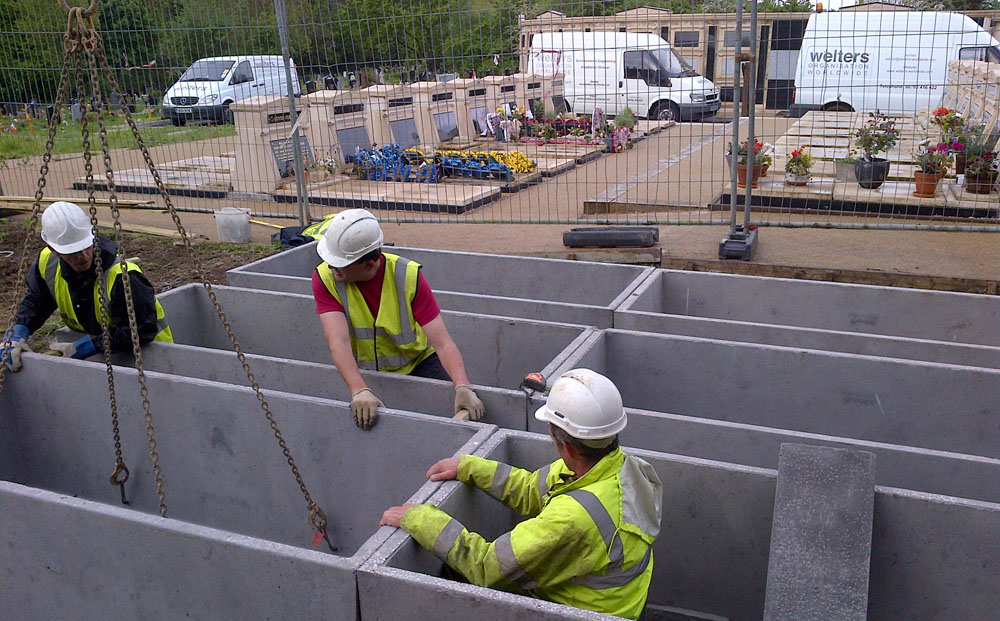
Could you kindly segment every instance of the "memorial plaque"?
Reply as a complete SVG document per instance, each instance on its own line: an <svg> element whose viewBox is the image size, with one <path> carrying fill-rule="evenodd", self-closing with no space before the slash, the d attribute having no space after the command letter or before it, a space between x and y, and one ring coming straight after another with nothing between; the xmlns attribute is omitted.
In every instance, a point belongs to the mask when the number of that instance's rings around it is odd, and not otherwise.
<svg viewBox="0 0 1000 621"><path fill-rule="evenodd" d="M290 138L270 140L271 148L279 174L283 178L291 177L294 173L294 163L293 144ZM307 161L314 158L307 137L303 135L299 135L299 143L302 153L303 161Z"/></svg>
<svg viewBox="0 0 1000 621"><path fill-rule="evenodd" d="M285 122L290 122L290 112L281 112L279 113L272 113L267 115L267 124L275 124Z"/></svg>

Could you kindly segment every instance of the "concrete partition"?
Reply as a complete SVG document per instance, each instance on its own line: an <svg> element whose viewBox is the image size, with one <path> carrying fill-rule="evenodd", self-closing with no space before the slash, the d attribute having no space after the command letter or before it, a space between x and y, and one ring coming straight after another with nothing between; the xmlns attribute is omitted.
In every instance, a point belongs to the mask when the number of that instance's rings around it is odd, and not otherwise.
<svg viewBox="0 0 1000 621"><path fill-rule="evenodd" d="M645 614L651 618L698 618L761 619L763 613L777 472L626 448L652 464L664 484L662 532L654 547L654 572ZM1000 611L1000 572L995 571L1000 543L1000 504L983 503L882 487L876 487L868 604L869 619L930 618L996 618ZM518 619L531 612L550 618L594 618L576 610L438 578L443 563L399 530L362 567L358 579L362 618L422 619L432 612L439 618L477 618ZM512 528L518 518L484 493L453 481L443 486L428 500L490 539ZM533 470L556 458L548 436L519 432L497 431L476 453ZM799 558L804 567L815 559ZM685 610L689 617L675 616Z"/></svg>
<svg viewBox="0 0 1000 621"><path fill-rule="evenodd" d="M471 383L502 388L517 389L526 373L537 371L549 374L560 364L564 357L581 345L593 329L580 326L444 311L443 316L449 332L461 350ZM244 351L250 353L324 364L332 360L311 296L220 286L215 286L214 291ZM203 286L192 283L159 296L177 343L231 351L231 344Z"/></svg>
<svg viewBox="0 0 1000 621"><path fill-rule="evenodd" d="M642 267L408 248L385 247L386 251L420 262L442 309L588 325L598 328L613 327L614 311L654 269ZM307 244L226 272L228 281L232 286L311 294L311 274L320 261L313 244Z"/></svg>
<svg viewBox="0 0 1000 621"><path fill-rule="evenodd" d="M1000 370L939 364L818 351L615 330L607 330L590 338L587 344L568 357L556 374L575 367L586 367L609 376L621 390L626 407L846 438L988 457L1000 459L1000 428L996 420L996 395L1000 394Z"/></svg>
<svg viewBox="0 0 1000 621"><path fill-rule="evenodd" d="M294 394L346 401L351 401L351 394L334 365L267 356L248 354L247 359L256 380L262 388ZM234 352L186 345L153 342L143 349L143 363L146 370L245 386L249 385L246 374ZM387 407L451 418L454 413L455 390L451 383L440 380L403 376L397 374L361 371L366 383ZM474 389L486 408L485 422L505 428L526 429L526 398L524 392L478 385ZM131 366L135 363L131 356L117 355L115 363Z"/></svg>
<svg viewBox="0 0 1000 621"><path fill-rule="evenodd" d="M71 610L85 618L134 617L137 609L160 617L215 616L261 618L266 610L283 611L277 616L354 618L356 607L354 570L386 539L377 526L382 510L405 500L422 501L437 487L424 480L425 464L445 454L475 450L495 427L387 410L369 433L355 428L347 403L269 392L268 401L313 498L325 510L337 554L311 548L305 501L251 389L148 372L147 380L169 519L156 518L157 503L135 370L118 367L115 384L124 459L132 474L126 485L130 506L122 509L118 489L107 482L115 461L104 365L28 353L20 373L8 377L0 403L0 497L4 526L0 535L0 566L4 579L0 605L18 618L45 618ZM49 389L55 376L63 389Z"/></svg>
<svg viewBox="0 0 1000 621"><path fill-rule="evenodd" d="M616 328L752 341L794 345L797 339L805 340L803 346L814 347L828 343L830 348L863 348L865 339L830 332L938 341L924 345L924 349L947 349L944 344L973 344L987 347L976 354L975 348L940 354L954 359L964 355L995 362L999 357L997 327L1000 323L1000 297L995 296L874 286L657 269L655 276L644 282L618 310L615 319ZM869 346L870 350L905 350L901 342L882 339ZM919 343L908 345L918 352ZM695 319L716 321L693 323ZM856 351L852 353L876 353L872 351Z"/></svg>

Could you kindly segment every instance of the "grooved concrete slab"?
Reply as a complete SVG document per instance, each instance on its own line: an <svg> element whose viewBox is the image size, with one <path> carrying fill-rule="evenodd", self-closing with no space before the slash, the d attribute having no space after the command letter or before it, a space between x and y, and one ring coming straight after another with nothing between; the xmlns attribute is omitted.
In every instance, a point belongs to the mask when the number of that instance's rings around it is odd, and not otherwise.
<svg viewBox="0 0 1000 621"><path fill-rule="evenodd" d="M771 538L764 620L839 619L866 619L872 527L875 458L871 453L796 444L782 444L780 455Z"/></svg>

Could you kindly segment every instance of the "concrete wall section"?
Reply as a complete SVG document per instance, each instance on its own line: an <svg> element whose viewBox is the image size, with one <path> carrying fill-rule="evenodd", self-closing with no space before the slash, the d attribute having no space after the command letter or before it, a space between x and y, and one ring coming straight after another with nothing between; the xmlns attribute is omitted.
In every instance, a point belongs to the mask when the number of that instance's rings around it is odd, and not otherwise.
<svg viewBox="0 0 1000 621"><path fill-rule="evenodd" d="M144 618L259 619L354 619L356 606L354 563L328 553L283 545L112 506L0 481L0 513L3 524L0 548L0 608L7 619L140 619Z"/></svg>
<svg viewBox="0 0 1000 621"><path fill-rule="evenodd" d="M984 345L958 343L912 338L780 325L637 311L616 311L614 322L617 329L738 341L743 342L796 347L866 355L993 368L1000 368L1000 347Z"/></svg>
<svg viewBox="0 0 1000 621"><path fill-rule="evenodd" d="M248 354L247 359L256 380L261 387L282 392L350 402L351 394L333 365ZM244 386L249 386L245 371L233 352L185 345L154 342L143 348L143 363L146 370ZM365 381L375 394L389 407L449 418L453 416L455 392L452 384L445 381L366 371L362 371ZM488 411L484 421L506 428L525 429L525 396L523 392L476 385L476 392ZM132 357L117 355L116 363L130 366L134 364Z"/></svg>
<svg viewBox="0 0 1000 621"><path fill-rule="evenodd" d="M578 347L591 329L575 325L551 323L444 311L443 316L449 331L462 353L471 383L517 390L525 374L534 371L551 373L563 358ZM216 286L214 290L244 352L325 364L332 361L311 296ZM166 292L160 298L177 343L210 348L232 350L229 340L203 286L191 284Z"/></svg>
<svg viewBox="0 0 1000 621"><path fill-rule="evenodd" d="M442 309L588 325L600 328L613 327L613 312L651 272L651 268L444 251L386 247L387 251L420 262ZM312 243L229 271L226 279L233 286L306 294L311 294L311 273L320 261Z"/></svg>
<svg viewBox="0 0 1000 621"><path fill-rule="evenodd" d="M775 472L674 456L632 449L634 453L651 463L664 483L663 528L654 548L655 570L647 603L721 615L734 619L758 619L762 616L775 481ZM392 537L362 569L358 583L374 585L361 593L362 610L381 605L373 594L389 584L397 602L426 600L429 580L421 576L438 576L442 565L430 552L420 549L409 537ZM443 485L429 500L490 540L513 527L519 517L483 493L455 481ZM476 453L531 470L557 459L549 437L522 432L498 431ZM455 584L448 596L434 596L446 606L465 600L465 610L489 610L494 591ZM371 569L384 556L386 566L411 573L407 581ZM440 581L433 581L431 590L446 590Z"/></svg>
<svg viewBox="0 0 1000 621"><path fill-rule="evenodd" d="M1000 504L968 501L889 488L876 488L868 618L875 620L920 619L1000 619L1000 524Z"/></svg>
<svg viewBox="0 0 1000 621"><path fill-rule="evenodd" d="M1000 370L958 366L672 336L610 330L595 336L568 358L560 371L582 366L607 375L617 384L628 407L813 433L989 457L1000 458L1000 428L996 423L996 395L1000 393Z"/></svg>
<svg viewBox="0 0 1000 621"><path fill-rule="evenodd" d="M657 279L646 283L641 294L630 299L620 310L626 310L846 331L995 346L996 327L1000 322L1000 298L994 296L874 286L734 275L662 270Z"/></svg>
<svg viewBox="0 0 1000 621"><path fill-rule="evenodd" d="M783 443L798 443L871 452L876 455L876 484L991 502L1000 502L1000 459L991 458L804 432L703 418L640 410L628 409L628 425L620 437L623 445L638 448L770 469L777 469L780 448ZM547 425L529 416L528 431L547 434ZM542 402L535 400L532 405L531 413Z"/></svg>
<svg viewBox="0 0 1000 621"><path fill-rule="evenodd" d="M247 388L149 372L147 376L169 517L294 546L308 547L312 532L307 521L305 502L252 390ZM371 432L356 428L347 403L270 392L266 397L314 500L325 510L338 554L361 562L380 542L372 539L384 508L412 499L424 499L436 486L425 481L426 466L446 454L473 450L495 427L385 410ZM8 378L0 403L0 479L114 505L120 502L118 490L107 483L114 461L105 372L102 365L26 353L22 371ZM132 477L126 485L132 509L156 514L157 507L135 370L118 368L116 386L123 452ZM38 390L54 377L73 390Z"/></svg>

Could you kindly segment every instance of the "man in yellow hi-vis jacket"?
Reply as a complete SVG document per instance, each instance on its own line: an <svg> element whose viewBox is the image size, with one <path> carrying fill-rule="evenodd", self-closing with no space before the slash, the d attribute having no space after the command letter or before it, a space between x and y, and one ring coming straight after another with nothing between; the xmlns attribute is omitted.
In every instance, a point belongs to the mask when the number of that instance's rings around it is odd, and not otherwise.
<svg viewBox="0 0 1000 621"><path fill-rule="evenodd" d="M27 345L28 336L41 327L51 314L57 310L68 328L87 334L74 342L50 342L51 352L78 359L87 358L104 349L101 315L105 312L102 297L107 300L109 346L112 352L132 351L132 342L122 278L126 273L130 284L140 345L154 340L172 342L172 334L152 286L138 266L122 259L113 240L101 237L95 238L91 222L77 204L58 200L45 209L41 218L41 237L46 244L26 277L27 291L18 308L15 324L3 337L2 361L14 372L21 368L21 351L30 351ZM101 281L97 280L95 250L100 253L103 275Z"/></svg>
<svg viewBox="0 0 1000 621"><path fill-rule="evenodd" d="M621 451L616 436L627 424L620 393L609 379L588 369L574 369L555 381L545 405L535 413L535 418L549 423L550 434L560 459L532 473L502 463L469 455L442 460L430 468L427 476L433 481L456 479L476 486L519 513L531 517L494 541L488 541L433 505L406 505L390 508L384 513L380 524L400 527L475 585L511 590L521 590L541 599L635 619L643 611L653 569L652 546L659 532L661 512L661 484L653 468L644 460Z"/></svg>

